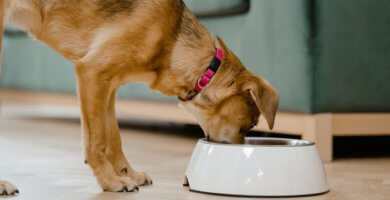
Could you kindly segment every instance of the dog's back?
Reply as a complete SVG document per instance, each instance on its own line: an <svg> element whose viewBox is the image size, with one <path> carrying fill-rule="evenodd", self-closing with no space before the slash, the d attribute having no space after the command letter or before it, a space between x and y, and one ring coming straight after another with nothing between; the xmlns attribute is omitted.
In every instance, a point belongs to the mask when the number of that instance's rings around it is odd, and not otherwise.
<svg viewBox="0 0 390 200"><path fill-rule="evenodd" d="M65 57L74 62L85 56L91 48L94 48L107 38L121 37L120 33L137 37L143 36L143 38L132 38L133 42L147 40L147 34L155 34L153 38L157 38L156 33L166 34L161 31L167 32L175 30L174 23L179 17L184 7L183 1L177 0L153 0L149 1L131 0L81 0L77 1L65 0L52 0L48 1L34 0L2 0L2 15L7 8L7 18L13 24L25 30L33 36L50 46ZM170 39L164 38L165 42ZM153 33L147 30L153 30Z"/></svg>

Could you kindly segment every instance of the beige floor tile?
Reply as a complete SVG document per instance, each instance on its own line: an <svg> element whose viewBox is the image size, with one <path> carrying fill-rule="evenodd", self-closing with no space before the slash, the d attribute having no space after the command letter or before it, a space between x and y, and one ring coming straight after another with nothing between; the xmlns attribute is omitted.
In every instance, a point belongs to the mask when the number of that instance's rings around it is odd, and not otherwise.
<svg viewBox="0 0 390 200"><path fill-rule="evenodd" d="M154 200L187 200L246 199L242 198L211 195L189 192L187 188L182 187L183 175L196 141L195 139L168 134L127 129L122 130L124 150L129 160L135 168L149 173L154 181L154 186L141 187L139 192L133 193L112 193L102 192L95 180L88 166L83 163L80 134L80 125L75 122L55 120L33 119L24 119L0 117L0 178L14 182L21 192L19 196L9 199L48 200L59 199L70 200L87 199L100 200L111 199ZM318 196L291 199L312 199L321 200L330 199L334 200L339 199L363 200L390 199L390 158L374 159L345 159L326 164L331 192Z"/></svg>

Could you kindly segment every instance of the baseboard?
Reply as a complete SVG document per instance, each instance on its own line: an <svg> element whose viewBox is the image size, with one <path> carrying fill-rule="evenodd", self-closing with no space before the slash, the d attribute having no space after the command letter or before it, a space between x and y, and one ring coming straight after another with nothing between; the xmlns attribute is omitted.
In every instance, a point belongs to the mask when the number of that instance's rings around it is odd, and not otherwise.
<svg viewBox="0 0 390 200"><path fill-rule="evenodd" d="M77 96L70 94L62 94L24 91L0 89L0 99L5 103L17 103L30 104L29 111L23 113L31 113L35 112L43 114L49 114L51 110L54 112L62 111L69 116L73 115L78 116L78 105ZM361 135L390 135L390 113L325 113L330 116L332 135L340 136ZM117 115L122 118L126 117L143 119L156 120L193 124L197 122L187 113L180 108L177 103L162 102L158 101L138 100L132 100L118 99L116 105ZM269 130L265 119L261 116L259 125L254 128L254 130L297 135L301 135L308 130L308 126L313 123L313 119L317 119L319 115L325 114L312 114L285 112L278 112L276 116L275 125L273 130Z"/></svg>

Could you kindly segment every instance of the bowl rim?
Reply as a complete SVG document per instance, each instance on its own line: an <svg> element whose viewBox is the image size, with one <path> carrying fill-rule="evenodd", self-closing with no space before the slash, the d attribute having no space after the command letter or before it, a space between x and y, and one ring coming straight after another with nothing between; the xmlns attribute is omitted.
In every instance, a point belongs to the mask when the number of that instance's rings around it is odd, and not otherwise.
<svg viewBox="0 0 390 200"><path fill-rule="evenodd" d="M218 145L227 146L246 147L301 147L314 146L315 144L314 142L306 140L296 139L284 138L264 137L245 137L245 140L249 139L252 140L275 140L290 141L290 142L288 142L292 144L280 145L276 144L277 145L264 144L266 145L250 144L234 144L222 143L218 143L209 141L208 142L206 138L202 138L197 141L200 143L202 143L210 145ZM301 143L299 144L294 144L291 143L292 141L298 141Z"/></svg>

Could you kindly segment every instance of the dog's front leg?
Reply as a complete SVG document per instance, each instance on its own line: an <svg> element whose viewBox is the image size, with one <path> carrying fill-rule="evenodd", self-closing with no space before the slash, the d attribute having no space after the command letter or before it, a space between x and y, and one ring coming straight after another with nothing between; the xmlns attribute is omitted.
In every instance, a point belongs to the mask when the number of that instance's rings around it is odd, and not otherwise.
<svg viewBox="0 0 390 200"><path fill-rule="evenodd" d="M106 153L115 170L118 175L122 176L129 177L139 186L152 184L152 180L146 173L142 172L137 172L131 167L124 154L122 148L121 141L120 132L118 124L115 113L115 99L116 95L114 90L111 95L109 102L107 126L108 126L109 130L107 133L106 146Z"/></svg>
<svg viewBox="0 0 390 200"><path fill-rule="evenodd" d="M112 82L109 75L90 65L78 63L75 68L78 82L78 93L81 106L82 119L82 123L84 134L86 159L103 190L117 192L138 190L137 184L128 177L124 177L118 176L108 158L106 154L106 134L108 130L107 126L109 101L113 88Z"/></svg>
<svg viewBox="0 0 390 200"><path fill-rule="evenodd" d="M18 194L19 192L17 188L11 183L7 181L3 180L0 180L0 196L5 195L11 195Z"/></svg>

